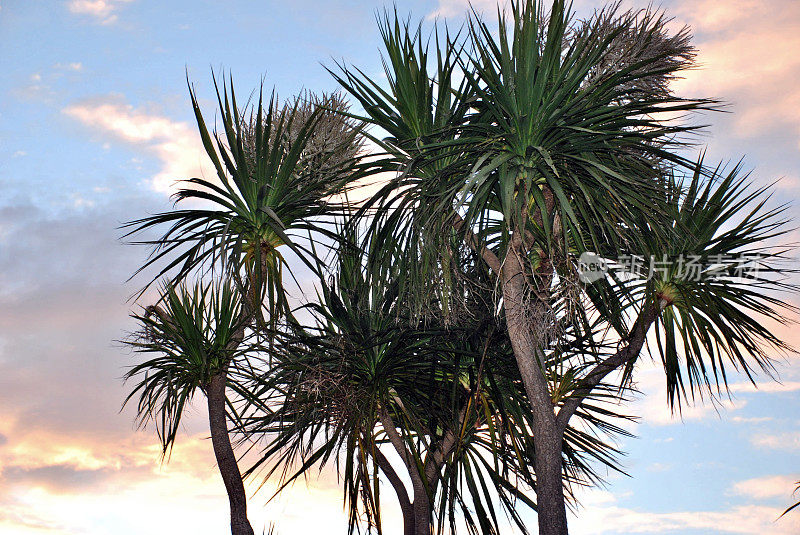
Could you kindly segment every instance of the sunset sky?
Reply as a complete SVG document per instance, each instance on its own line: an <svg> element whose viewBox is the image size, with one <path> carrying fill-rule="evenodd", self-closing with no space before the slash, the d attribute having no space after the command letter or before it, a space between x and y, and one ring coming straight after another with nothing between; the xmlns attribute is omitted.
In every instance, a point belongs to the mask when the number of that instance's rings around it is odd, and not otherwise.
<svg viewBox="0 0 800 535"><path fill-rule="evenodd" d="M382 75L374 14L392 3L361 0L228 1L82 0L0 0L0 419L0 534L161 534L165 533L222 534L228 530L227 499L213 459L202 402L192 409L169 462L162 465L154 429L136 430L131 410L119 411L127 390L120 378L135 358L117 343L132 327L128 297L146 281L125 282L144 259L147 251L121 243L119 224L167 208L174 181L207 173L188 98L186 75L196 86L209 117L213 117L211 72L230 71L243 95L256 88L262 78L284 97L303 89L332 90L336 87L324 67L343 59L377 78ZM674 418L667 409L663 374L645 357L637 374L641 395L629 409L643 421L631 428L637 437L623 441L624 466L631 477L611 475L607 487L584 492L570 528L577 535L675 533L799 534L800 512L776 519L791 502L794 482L800 479L800 356L779 361L780 383L762 376L758 391L739 377L731 377L733 402L697 404ZM711 160L743 161L757 184L775 183L775 202L795 201L790 215L800 216L800 7L798 0L669 0L662 3L677 27L688 24L694 32L700 67L675 85L682 96L723 98L727 112L702 118L712 124L702 139ZM250 513L257 533L274 521L279 533L346 533L341 493L334 474L326 471L269 502L273 481L250 499ZM397 0L398 11L423 19L445 18L459 25L467 0ZM399 510L388 509L387 533L399 534ZM800 327L781 329L786 339L800 347ZM581 0L574 5L584 15L600 2ZM476 9L492 11L496 0L477 0ZM646 8L648 0L630 0L625 5Z"/></svg>

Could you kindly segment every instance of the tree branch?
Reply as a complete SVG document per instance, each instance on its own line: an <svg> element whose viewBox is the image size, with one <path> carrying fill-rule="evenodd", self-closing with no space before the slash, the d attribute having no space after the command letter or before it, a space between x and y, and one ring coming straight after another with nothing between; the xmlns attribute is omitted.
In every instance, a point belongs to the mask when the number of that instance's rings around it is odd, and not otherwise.
<svg viewBox="0 0 800 535"><path fill-rule="evenodd" d="M416 464L408 451L402 438L397 432L396 427L388 411L383 406L379 406L378 413L381 423L387 436L411 474L416 473Z"/></svg>
<svg viewBox="0 0 800 535"><path fill-rule="evenodd" d="M650 327L669 303L665 299L660 299L658 305L648 306L641 311L628 338L628 344L614 354L600 362L581 380L578 386L560 408L557 415L557 422L563 433L571 417L583 401L601 382L607 375L634 360L639 356Z"/></svg>
<svg viewBox="0 0 800 535"><path fill-rule="evenodd" d="M396 492L400 506L403 511L411 510L412 504L405 486L390 462L376 445L371 452L383 474L384 473Z"/></svg>
<svg viewBox="0 0 800 535"><path fill-rule="evenodd" d="M425 476L429 482L438 481L437 475L446 458L451 454L457 443L458 435L453 428L449 428L439 445L426 456L425 467ZM459 433L463 427L467 412L470 403L468 402L460 409L457 421L457 429Z"/></svg>
<svg viewBox="0 0 800 535"><path fill-rule="evenodd" d="M491 270L497 275L500 275L502 264L497 255L485 246L481 246L478 241L472 230L465 226L465 222L460 215L455 214L453 225L456 231L464 232L466 244L475 252L478 253Z"/></svg>

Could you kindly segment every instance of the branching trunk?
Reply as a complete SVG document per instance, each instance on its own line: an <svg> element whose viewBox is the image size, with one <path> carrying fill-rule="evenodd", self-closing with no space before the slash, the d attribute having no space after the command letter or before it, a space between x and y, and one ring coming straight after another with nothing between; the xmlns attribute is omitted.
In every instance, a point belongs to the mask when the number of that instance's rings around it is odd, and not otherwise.
<svg viewBox="0 0 800 535"><path fill-rule="evenodd" d="M548 324L549 285L552 281L553 264L551 258L543 258L536 274L531 273L527 254L531 241L524 231L513 233L503 261L481 243L457 214L453 222L454 229L463 233L466 244L479 255L490 269L500 279L507 330L522 381L531 406L534 423L535 467L539 535L568 535L563 479L562 441L569 420L587 395L610 373L635 360L641 351L649 328L667 304L663 300L656 306L646 307L635 323L625 346L616 354L597 364L557 412L551 397L545 373L544 349L552 326ZM553 195L549 188L543 188L546 213L551 213L554 207ZM534 223L543 227L542 213L537 209L533 215ZM561 223L557 213L554 222L554 236L559 236ZM524 217L519 228L525 229ZM533 280L540 275L542 280Z"/></svg>
<svg viewBox="0 0 800 535"><path fill-rule="evenodd" d="M206 389L211 437L217 464L229 498L231 521L231 535L255 535L247 517L247 506L246 495L241 474L237 462L230 440L227 425L225 384L226 386L226 373L222 371L213 377Z"/></svg>
<svg viewBox="0 0 800 535"><path fill-rule="evenodd" d="M542 299L532 299L530 293L534 288L527 274L521 238L515 235L503 265L501 276L507 329L515 357L531 407L535 427L534 433L537 510L540 535L567 535L566 505L564 497L562 475L562 448L563 432L558 426L546 378L543 371L545 365L543 347L547 305Z"/></svg>
<svg viewBox="0 0 800 535"><path fill-rule="evenodd" d="M415 528L414 535L431 535L431 502L428 491L420 478L413 483L414 497L413 507L414 509L414 518Z"/></svg>
<svg viewBox="0 0 800 535"><path fill-rule="evenodd" d="M376 459L379 465L395 489L399 499L404 519L404 535L432 535L432 498L438 486L441 469L446 459L456 445L457 439L455 431L451 430L446 434L436 447L427 452L421 470L396 428L393 419L387 410L381 407L379 411L380 421L391 443L404 463L412 483L413 501L410 501L404 486L390 464L380 452L376 451ZM459 414L458 424L459 428L466 416L466 405Z"/></svg>
<svg viewBox="0 0 800 535"><path fill-rule="evenodd" d="M404 522L404 527L403 531L404 535L415 535L416 526L415 525L415 513L413 505L410 500L405 486L392 465L379 449L376 446L373 454L379 467L393 487L397 496Z"/></svg>
<svg viewBox="0 0 800 535"><path fill-rule="evenodd" d="M644 345L648 331L659 315L668 305L667 301L660 299L658 304L646 305L635 322L625 345L616 353L595 365L592 369L582 380L562 406L557 415L557 420L559 427L563 433L572 417L583 401L604 378L616 370L620 369L633 362L637 359Z"/></svg>

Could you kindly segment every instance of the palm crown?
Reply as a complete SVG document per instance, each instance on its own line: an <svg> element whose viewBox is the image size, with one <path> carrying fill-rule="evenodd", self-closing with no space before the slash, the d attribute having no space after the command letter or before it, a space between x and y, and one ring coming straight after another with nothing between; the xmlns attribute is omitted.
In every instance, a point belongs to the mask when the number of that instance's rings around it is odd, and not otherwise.
<svg viewBox="0 0 800 535"><path fill-rule="evenodd" d="M195 93L191 91L192 102L202 142L216 173L216 180L191 177L175 195L176 204L196 202L200 206L172 210L128 223L129 235L139 234L150 229L168 227L158 239L141 242L152 247L151 259L139 270L165 262L156 278L174 271L172 282L180 281L196 269L222 265L239 281L243 274L247 279L249 297L258 306L265 295L271 312L286 311L287 305L282 284L282 274L286 261L279 249L282 245L296 252L308 265L313 266L308 257L312 252L296 239L308 232L329 233L321 219L333 212L327 200L341 189L360 150L360 139L356 125L342 114L347 107L338 95L317 97L311 94L302 95L281 108L273 94L265 106L261 93L255 106L239 110L232 83L217 92L223 134L211 136L206 126Z"/></svg>
<svg viewBox="0 0 800 535"><path fill-rule="evenodd" d="M183 284L177 287L165 287L161 305L148 307L133 316L141 328L129 341L136 352L152 357L132 367L125 375L125 380L138 381L127 397L125 403L135 399L141 424L153 421L165 455L175 443L183 412L198 389L205 391L215 375L226 373L234 390L246 397L250 364L244 364L252 359L254 345L244 331L241 301L235 288L224 284L189 285Z"/></svg>

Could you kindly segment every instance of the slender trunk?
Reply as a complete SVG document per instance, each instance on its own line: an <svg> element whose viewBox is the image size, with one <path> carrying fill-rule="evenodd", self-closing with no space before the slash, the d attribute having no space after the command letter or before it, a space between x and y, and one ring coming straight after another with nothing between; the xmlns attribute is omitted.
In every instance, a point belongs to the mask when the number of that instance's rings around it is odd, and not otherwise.
<svg viewBox="0 0 800 535"><path fill-rule="evenodd" d="M210 429L213 447L218 467L228 495L230 505L231 525L231 535L255 535L247 517L247 508L246 495L241 475L228 433L226 411L226 374L223 370L212 378L207 388L207 397Z"/></svg>
<svg viewBox="0 0 800 535"><path fill-rule="evenodd" d="M427 491L422 483L414 482L414 499L413 503L415 527L414 535L431 535L431 512L430 499Z"/></svg>
<svg viewBox="0 0 800 535"><path fill-rule="evenodd" d="M525 265L517 248L511 247L505 259L502 274L504 307L508 333L514 354L531 407L534 424L535 468L539 535L564 535L568 534L562 476L562 431L558 425L546 378L543 372L544 367L542 346L545 338L540 331L547 329L545 304L538 300L531 299L532 286L526 274Z"/></svg>
<svg viewBox="0 0 800 535"><path fill-rule="evenodd" d="M403 531L404 535L415 535L415 519L413 506L409 505L408 507L402 507L401 509L403 516Z"/></svg>
<svg viewBox="0 0 800 535"><path fill-rule="evenodd" d="M565 499L563 489L562 472L561 433L554 429L556 436L540 436L539 440L535 440L535 462L536 488L539 535L567 535L568 531ZM539 428L540 435L546 435L550 433L541 433L541 428Z"/></svg>
<svg viewBox="0 0 800 535"><path fill-rule="evenodd" d="M392 465L379 449L376 447L373 455L376 460L378 465L393 487L397 496L403 517L404 526L403 535L415 535L415 519L413 503L410 500L405 486Z"/></svg>

